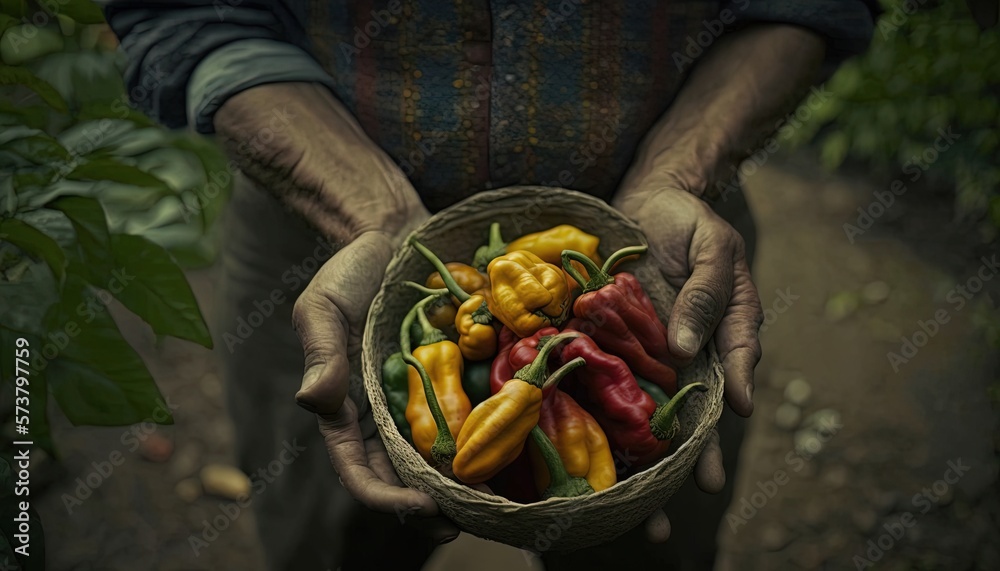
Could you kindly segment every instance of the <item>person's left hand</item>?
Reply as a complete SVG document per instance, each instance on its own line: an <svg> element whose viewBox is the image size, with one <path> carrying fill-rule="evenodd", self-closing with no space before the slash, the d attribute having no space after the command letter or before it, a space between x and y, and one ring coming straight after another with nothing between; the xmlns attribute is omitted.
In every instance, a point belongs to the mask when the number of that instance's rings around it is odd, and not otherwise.
<svg viewBox="0 0 1000 571"><path fill-rule="evenodd" d="M761 356L758 330L763 321L761 304L747 264L743 239L735 229L715 213L707 203L666 179L620 193L614 204L641 226L649 242L649 251L667 282L680 290L667 325L670 351L678 365L686 367L709 341L714 341L724 369L725 398L732 411L747 418L752 413L753 371ZM697 463L694 474L696 485L705 492L717 493L723 489L726 480L718 434L714 429ZM652 542L665 542L670 534L670 523L663 511L658 509L646 522L647 535Z"/></svg>

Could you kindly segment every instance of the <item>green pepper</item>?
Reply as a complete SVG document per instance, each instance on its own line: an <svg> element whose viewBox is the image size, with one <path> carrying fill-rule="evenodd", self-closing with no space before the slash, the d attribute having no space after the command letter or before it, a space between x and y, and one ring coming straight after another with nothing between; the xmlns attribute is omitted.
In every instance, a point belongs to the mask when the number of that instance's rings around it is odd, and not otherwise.
<svg viewBox="0 0 1000 571"><path fill-rule="evenodd" d="M383 364L382 373L382 384L389 411L401 435L408 441L412 441L411 429L405 414L409 398L408 379L408 365L404 362L401 351L389 356Z"/></svg>
<svg viewBox="0 0 1000 571"><path fill-rule="evenodd" d="M389 411L401 435L408 441L412 442L411 428L406 418L405 413L409 398L408 379L408 365L404 362L401 352L396 352L388 357L383 365L382 374L382 383ZM410 329L412 341L419 344L423 337L423 330L417 322Z"/></svg>
<svg viewBox="0 0 1000 571"><path fill-rule="evenodd" d="M492 365L492 360L487 360L483 361L467 361L465 366L462 383L463 387L473 406L474 407L491 396L490 383L490 377Z"/></svg>

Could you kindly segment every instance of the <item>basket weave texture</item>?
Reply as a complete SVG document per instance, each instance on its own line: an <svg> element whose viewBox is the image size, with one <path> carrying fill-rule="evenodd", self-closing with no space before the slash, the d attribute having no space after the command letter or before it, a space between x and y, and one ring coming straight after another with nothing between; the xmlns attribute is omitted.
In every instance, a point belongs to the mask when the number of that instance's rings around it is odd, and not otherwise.
<svg viewBox="0 0 1000 571"><path fill-rule="evenodd" d="M401 284L408 279L422 284L433 268L414 248L403 246L389 263L381 288L370 307L363 342L362 363L365 388L377 426L396 471L407 486L424 491L438 503L443 513L463 530L480 537L527 549L569 551L608 542L642 522L656 509L666 503L688 477L722 411L723 389L722 367L712 344L679 374L679 386L698 381L708 384L710 390L693 394L681 413L681 433L675 440L671 455L653 466L601 492L579 498L554 498L534 504L519 504L498 496L487 494L446 478L427 464L397 430L389 413L381 386L381 365L387 357L399 349L398 336L402 317L422 295ZM561 224L571 224L600 237L600 254L604 257L622 247L647 243L639 227L599 199L572 190L536 186L507 188L480 193L433 216L411 234L446 261L470 261L476 248L486 241L489 223L500 222L503 236L510 239ZM660 318L665 324L677 292L661 278L649 254L624 267L638 277L657 309ZM627 451L615 451L619 466L628 459Z"/></svg>

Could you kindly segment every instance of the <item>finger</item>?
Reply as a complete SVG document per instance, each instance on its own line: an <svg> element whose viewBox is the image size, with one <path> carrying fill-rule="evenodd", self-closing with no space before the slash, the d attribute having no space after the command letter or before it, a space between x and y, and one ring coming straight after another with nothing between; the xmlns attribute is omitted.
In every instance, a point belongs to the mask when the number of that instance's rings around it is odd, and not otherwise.
<svg viewBox="0 0 1000 571"><path fill-rule="evenodd" d="M392 485L403 486L392 464L385 447L380 437L377 435L371 438L368 438L365 442L369 466L372 470L382 481Z"/></svg>
<svg viewBox="0 0 1000 571"><path fill-rule="evenodd" d="M396 486L382 480L368 464L368 453L358 424L356 404L348 397L338 412L332 415L318 415L320 428L333 465L347 491L369 509L382 512L395 513L405 512L428 516L438 514L437 505L429 495L413 489Z"/></svg>
<svg viewBox="0 0 1000 571"><path fill-rule="evenodd" d="M715 343L723 366L724 376L725 398L731 409L741 416L748 417L753 411L754 370L761 357L761 348L759 338L759 330L764 318L759 297L744 260L739 260L736 265L733 295L725 314L715 333Z"/></svg>
<svg viewBox="0 0 1000 571"><path fill-rule="evenodd" d="M733 285L733 257L732 246L728 240L718 240L710 236L703 238L696 234L689 255L691 274L680 290L670 316L668 326L668 341L670 350L679 365L687 365L702 348L710 337L723 316L731 296Z"/></svg>
<svg viewBox="0 0 1000 571"><path fill-rule="evenodd" d="M718 430L713 429L710 433L708 441L697 462L694 473L695 484L704 492L714 494L721 492L726 482L726 476L723 461L722 451L719 442Z"/></svg>
<svg viewBox="0 0 1000 571"><path fill-rule="evenodd" d="M351 347L352 334L357 337L362 329L370 303L378 288L392 252L391 244L386 236L375 232L368 232L358 237L323 265L297 300L293 310L293 325L303 346L305 357L305 369L302 385L296 396L297 402L307 410L324 414L333 414L338 410L348 391L349 355L357 347Z"/></svg>
<svg viewBox="0 0 1000 571"><path fill-rule="evenodd" d="M645 520L645 529L647 540L653 543L663 543L667 541L671 533L671 525L669 520L665 513L662 509L658 509Z"/></svg>

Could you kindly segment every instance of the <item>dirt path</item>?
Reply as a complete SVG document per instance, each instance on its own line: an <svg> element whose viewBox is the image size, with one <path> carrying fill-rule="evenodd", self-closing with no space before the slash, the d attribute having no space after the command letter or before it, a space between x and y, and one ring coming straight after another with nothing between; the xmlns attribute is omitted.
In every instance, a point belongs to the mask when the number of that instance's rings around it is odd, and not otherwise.
<svg viewBox="0 0 1000 571"><path fill-rule="evenodd" d="M997 490L997 416L985 391L997 378L997 356L987 351L972 324L975 303L986 300L985 290L960 309L948 300L949 291L979 271L975 256L950 256L948 249L930 247L960 231L947 225L948 210L906 196L852 245L841 228L872 200L872 187L842 178L819 175L791 166L767 166L748 181L748 191L761 229L756 277L768 317L753 417L742 460L732 518L721 527L722 569L835 569L868 568L853 557L878 558L878 569L1000 569L1000 502ZM51 570L169 570L262 569L251 507L197 555L187 539L219 512L217 497L186 498L180 489L207 463L228 463L232 429L222 408L222 388L211 352L172 339L157 347L149 330L131 318L119 322L146 359L174 410L177 425L155 429L176 444L169 462L154 464L132 450L128 429L71 428L57 422L56 439L64 453L64 470L40 500ZM472 560L480 569L486 560L499 569L528 569L519 551L465 537L438 551L427 568L437 570L466 569ZM895 372L886 353L900 350L900 337L920 331L917 320L933 320L937 314L949 319ZM79 487L117 450L125 460L68 514L65 497L87 492ZM193 272L194 289L210 312L212 272ZM818 430L797 430L816 412L822 418Z"/></svg>

